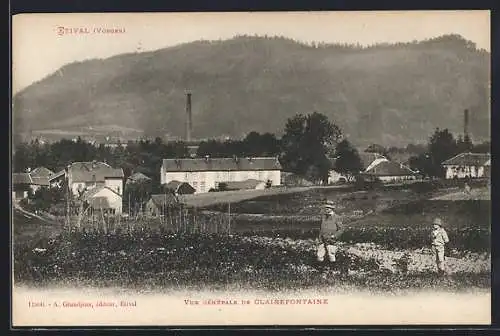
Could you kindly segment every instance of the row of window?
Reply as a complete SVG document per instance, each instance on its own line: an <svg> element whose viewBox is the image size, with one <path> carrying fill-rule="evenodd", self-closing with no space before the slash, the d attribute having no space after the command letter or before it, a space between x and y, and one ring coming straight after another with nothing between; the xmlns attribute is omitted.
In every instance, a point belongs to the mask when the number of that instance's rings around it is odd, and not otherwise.
<svg viewBox="0 0 500 336"><path fill-rule="evenodd" d="M260 171L256 172L239 172L235 173L225 172L215 172L215 179L220 180L224 180L228 179L230 181L234 181L237 175L239 180L244 179L249 179L253 178L263 180L271 179L272 173L265 171ZM206 179L207 175L209 175L204 172L184 172L184 178L186 181L190 179L201 180Z"/></svg>
<svg viewBox="0 0 500 336"><path fill-rule="evenodd" d="M269 172L263 171L258 172L244 173L238 172L240 173L230 174L222 172L217 172L213 178L217 181L238 181L250 179L257 179L263 181L272 180L273 174ZM200 172L199 173L193 172L192 173L186 172L184 175L184 180L189 183L189 181L198 181L207 179L207 174Z"/></svg>

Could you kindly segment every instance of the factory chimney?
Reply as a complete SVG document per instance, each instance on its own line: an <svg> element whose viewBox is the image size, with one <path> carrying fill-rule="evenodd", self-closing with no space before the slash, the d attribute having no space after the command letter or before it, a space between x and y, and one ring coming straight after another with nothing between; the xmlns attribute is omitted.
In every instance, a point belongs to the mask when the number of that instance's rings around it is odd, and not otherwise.
<svg viewBox="0 0 500 336"><path fill-rule="evenodd" d="M190 142L191 140L192 124L192 120L191 101L191 92L187 90L186 95L186 142Z"/></svg>
<svg viewBox="0 0 500 336"><path fill-rule="evenodd" d="M464 133L463 135L464 139L470 138L469 137L469 128L468 130L469 124L469 112L466 108L464 111Z"/></svg>

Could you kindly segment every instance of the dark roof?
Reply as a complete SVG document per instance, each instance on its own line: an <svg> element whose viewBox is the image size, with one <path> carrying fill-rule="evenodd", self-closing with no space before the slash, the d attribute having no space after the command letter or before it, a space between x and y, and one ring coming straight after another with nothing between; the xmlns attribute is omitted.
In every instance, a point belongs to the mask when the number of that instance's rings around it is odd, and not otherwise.
<svg viewBox="0 0 500 336"><path fill-rule="evenodd" d="M37 167L30 172L30 175L33 177L43 177L47 178L52 175L54 174L54 172L44 167Z"/></svg>
<svg viewBox="0 0 500 336"><path fill-rule="evenodd" d="M150 200L158 207L166 206L170 206L174 205L178 203L178 199L177 198L174 194L168 193L166 194L159 194L151 195L151 199Z"/></svg>
<svg viewBox="0 0 500 336"><path fill-rule="evenodd" d="M197 190L187 182L182 182L174 180L175 181L170 181L169 183L163 184L164 189L179 193L186 194L194 193Z"/></svg>
<svg viewBox="0 0 500 336"><path fill-rule="evenodd" d="M151 178L140 172L137 172L128 177L128 180L136 182L138 181L151 180Z"/></svg>
<svg viewBox="0 0 500 336"><path fill-rule="evenodd" d="M447 160L442 163L444 165L449 165L470 166L482 166L488 163L491 159L490 153L473 153L467 152L469 153L462 153L455 156Z"/></svg>
<svg viewBox="0 0 500 336"><path fill-rule="evenodd" d="M391 161L383 161L369 170L364 173L376 176L407 176L416 174L412 170L405 166Z"/></svg>
<svg viewBox="0 0 500 336"><path fill-rule="evenodd" d="M242 157L244 158L205 158L183 159L164 159L162 169L164 169L168 172L199 171L238 171L267 170L281 170L281 165L276 157L268 157L248 158Z"/></svg>
<svg viewBox="0 0 500 336"><path fill-rule="evenodd" d="M263 181L261 181L253 179L249 179L247 180L241 181L237 181L223 182L225 183L228 190L236 190L255 189L259 184L266 183Z"/></svg>
<svg viewBox="0 0 500 336"><path fill-rule="evenodd" d="M12 178L12 183L15 184L32 184L32 180L30 174L28 173L13 173Z"/></svg>
<svg viewBox="0 0 500 336"><path fill-rule="evenodd" d="M73 182L88 182L99 181L103 182L107 178L123 178L124 174L122 169L116 169L107 164L103 162L76 162L70 165L70 173L72 177Z"/></svg>

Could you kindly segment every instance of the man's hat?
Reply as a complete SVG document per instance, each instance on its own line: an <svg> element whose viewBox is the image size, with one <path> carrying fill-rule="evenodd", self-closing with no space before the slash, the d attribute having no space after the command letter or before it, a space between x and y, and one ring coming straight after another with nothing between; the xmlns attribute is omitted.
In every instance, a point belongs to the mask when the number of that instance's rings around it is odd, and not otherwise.
<svg viewBox="0 0 500 336"><path fill-rule="evenodd" d="M434 225L437 225L442 226L442 220L439 218L435 218L433 222Z"/></svg>

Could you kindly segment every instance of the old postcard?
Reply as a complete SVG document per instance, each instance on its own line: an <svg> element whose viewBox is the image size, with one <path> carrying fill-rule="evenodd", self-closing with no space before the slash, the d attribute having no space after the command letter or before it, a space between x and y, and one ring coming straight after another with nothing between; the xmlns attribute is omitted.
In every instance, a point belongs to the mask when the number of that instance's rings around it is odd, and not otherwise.
<svg viewBox="0 0 500 336"><path fill-rule="evenodd" d="M318 12L55 14L26 14L13 16L12 189L13 327L80 326L402 325L491 324L490 183L490 11L389 12Z"/></svg>

